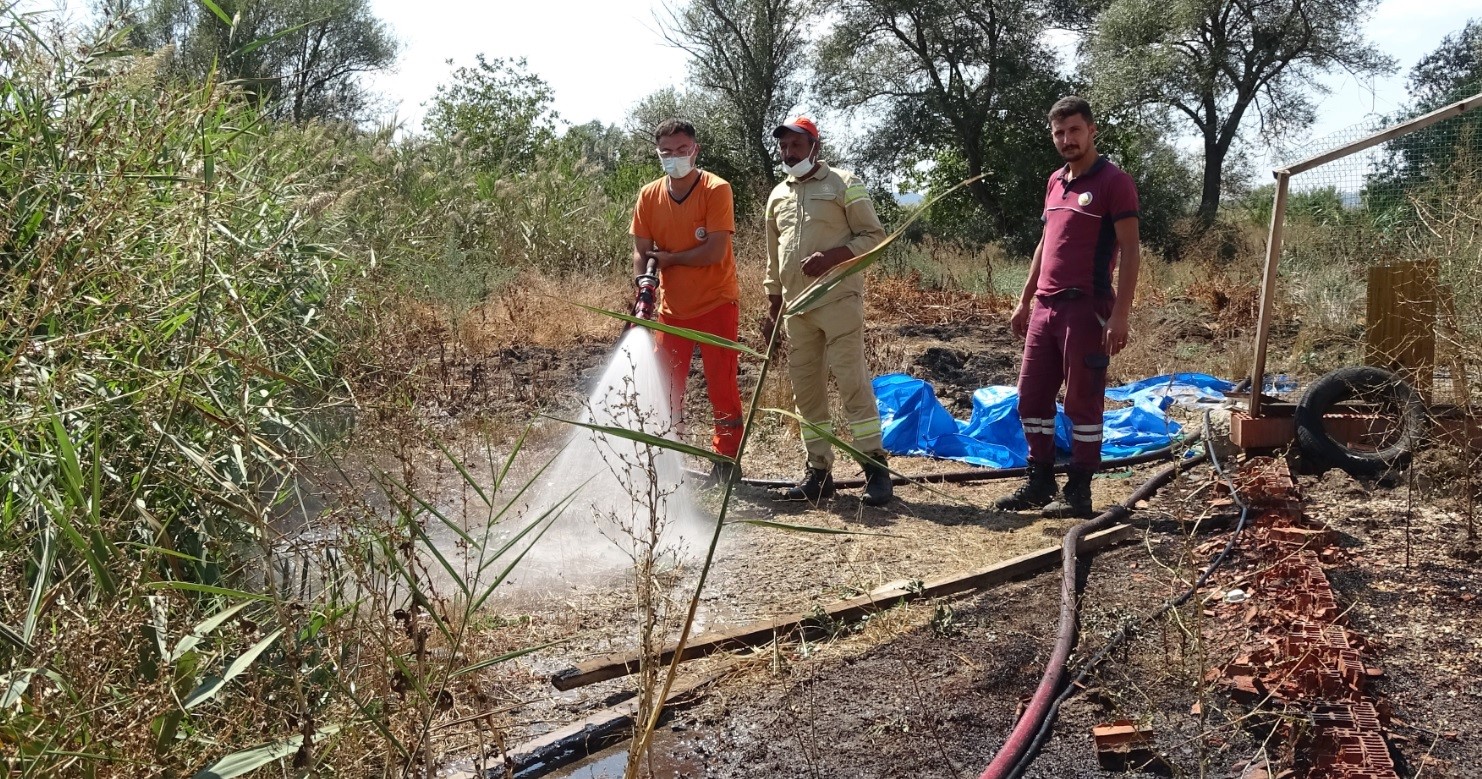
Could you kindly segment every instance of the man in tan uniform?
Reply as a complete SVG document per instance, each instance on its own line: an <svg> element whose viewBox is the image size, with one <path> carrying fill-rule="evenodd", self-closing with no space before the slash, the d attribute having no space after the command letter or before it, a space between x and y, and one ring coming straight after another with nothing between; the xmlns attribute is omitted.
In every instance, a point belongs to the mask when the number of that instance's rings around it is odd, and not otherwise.
<svg viewBox="0 0 1482 779"><path fill-rule="evenodd" d="M877 246L886 236L862 181L851 172L832 169L819 160L819 132L813 120L799 116L773 130L788 177L770 193L766 208L768 266L765 280L770 306L762 334L769 342L785 304L791 304L815 279L834 267ZM831 425L827 376L832 372L846 413L855 448L879 463L862 463L868 481L861 500L872 507L888 503L894 493L881 440L881 423L863 352L863 276L856 274L846 279L809 310L786 318L784 331L791 343L789 370L797 412L804 420L826 429ZM805 426L801 434L808 454L806 475L786 494L788 499L816 502L836 492L832 478L833 448L827 439Z"/></svg>

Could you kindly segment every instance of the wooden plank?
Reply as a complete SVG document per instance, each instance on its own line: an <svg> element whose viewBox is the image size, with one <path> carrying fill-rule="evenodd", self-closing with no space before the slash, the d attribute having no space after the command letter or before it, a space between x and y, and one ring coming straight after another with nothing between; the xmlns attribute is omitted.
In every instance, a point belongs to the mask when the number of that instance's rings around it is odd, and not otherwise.
<svg viewBox="0 0 1482 779"><path fill-rule="evenodd" d="M592 754L624 739L631 738L637 711L637 699L631 699L602 710L514 747L505 755L492 754L488 760L497 766L489 769L483 776L475 772L470 764L455 767L443 779L481 779L507 776L505 768L517 776L549 771ZM724 667L699 676L683 677L677 680L665 702L666 714L692 704L699 699L696 693L718 680L733 667L735 663L727 663Z"/></svg>
<svg viewBox="0 0 1482 779"><path fill-rule="evenodd" d="M1282 247L1284 228L1284 220L1290 182L1290 173L1277 171L1276 176L1277 182L1258 312L1257 330L1251 377L1251 394L1248 410L1251 417L1260 419L1267 351L1277 280L1277 269Z"/></svg>
<svg viewBox="0 0 1482 779"><path fill-rule="evenodd" d="M1435 332L1438 306L1437 293L1439 266L1433 259L1381 264L1369 268L1366 321L1366 363L1396 372L1429 401L1434 373L1436 343Z"/></svg>
<svg viewBox="0 0 1482 779"><path fill-rule="evenodd" d="M845 622L858 620L868 614L905 602L960 593L1004 583L1036 573L1059 563L1063 547L1056 545L971 571L934 578L917 587L905 585L879 589L868 594L839 601L818 612L794 613L729 628L696 634L685 647L681 659L688 660L726 650L763 646L798 631L820 628L823 622ZM633 651L597 657L553 674L550 681L558 690L567 690L631 674L638 670L639 658ZM1080 546L1081 552L1093 552L1131 539L1137 531L1129 525L1120 524L1085 537ZM671 644L663 650L659 662L668 663L674 658L675 646Z"/></svg>

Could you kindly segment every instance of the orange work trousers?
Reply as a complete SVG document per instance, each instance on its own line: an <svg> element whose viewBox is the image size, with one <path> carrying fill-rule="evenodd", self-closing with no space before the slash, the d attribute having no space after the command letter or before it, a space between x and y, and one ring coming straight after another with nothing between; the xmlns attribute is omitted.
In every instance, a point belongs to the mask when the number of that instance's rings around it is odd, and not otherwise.
<svg viewBox="0 0 1482 779"><path fill-rule="evenodd" d="M707 392L714 416L713 446L716 452L727 457L735 457L739 448L743 422L742 405L738 383L739 353L728 349L699 343L700 353ZM669 381L670 408L676 420L684 420L683 405L686 383L696 342L655 330L656 347ZM694 330L734 340L738 337L739 304L730 301L695 318L681 319L661 314L658 320L663 324Z"/></svg>

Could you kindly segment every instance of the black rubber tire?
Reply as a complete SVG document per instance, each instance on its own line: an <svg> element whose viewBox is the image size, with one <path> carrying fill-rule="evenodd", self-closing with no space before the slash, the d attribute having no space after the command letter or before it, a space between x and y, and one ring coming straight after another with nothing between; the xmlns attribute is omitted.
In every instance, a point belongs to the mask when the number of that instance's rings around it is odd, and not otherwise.
<svg viewBox="0 0 1482 779"><path fill-rule="evenodd" d="M1321 469L1338 468L1356 477L1373 478L1382 477L1407 466L1415 450L1421 445L1427 426L1427 415L1424 401L1413 388L1392 372L1371 366L1341 368L1320 378L1309 387L1297 405L1295 416L1297 442L1304 461ZM1395 410L1398 433L1393 443L1384 448L1373 451L1353 449L1333 439L1326 431L1323 420L1325 414L1336 404L1351 399L1365 400Z"/></svg>

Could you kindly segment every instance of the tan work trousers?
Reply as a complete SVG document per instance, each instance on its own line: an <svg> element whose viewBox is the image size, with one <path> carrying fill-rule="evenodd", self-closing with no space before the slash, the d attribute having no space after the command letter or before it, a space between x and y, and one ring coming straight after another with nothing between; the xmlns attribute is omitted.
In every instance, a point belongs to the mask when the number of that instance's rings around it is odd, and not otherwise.
<svg viewBox="0 0 1482 779"><path fill-rule="evenodd" d="M863 301L860 295L847 295L840 299L786 319L786 332L790 343L789 370L797 412L806 422L831 431L828 377L831 372L840 395L855 448L871 457L884 455L877 404L868 375L863 338ZM807 466L811 468L831 469L835 454L830 441L807 425L802 425L802 439L808 454Z"/></svg>

